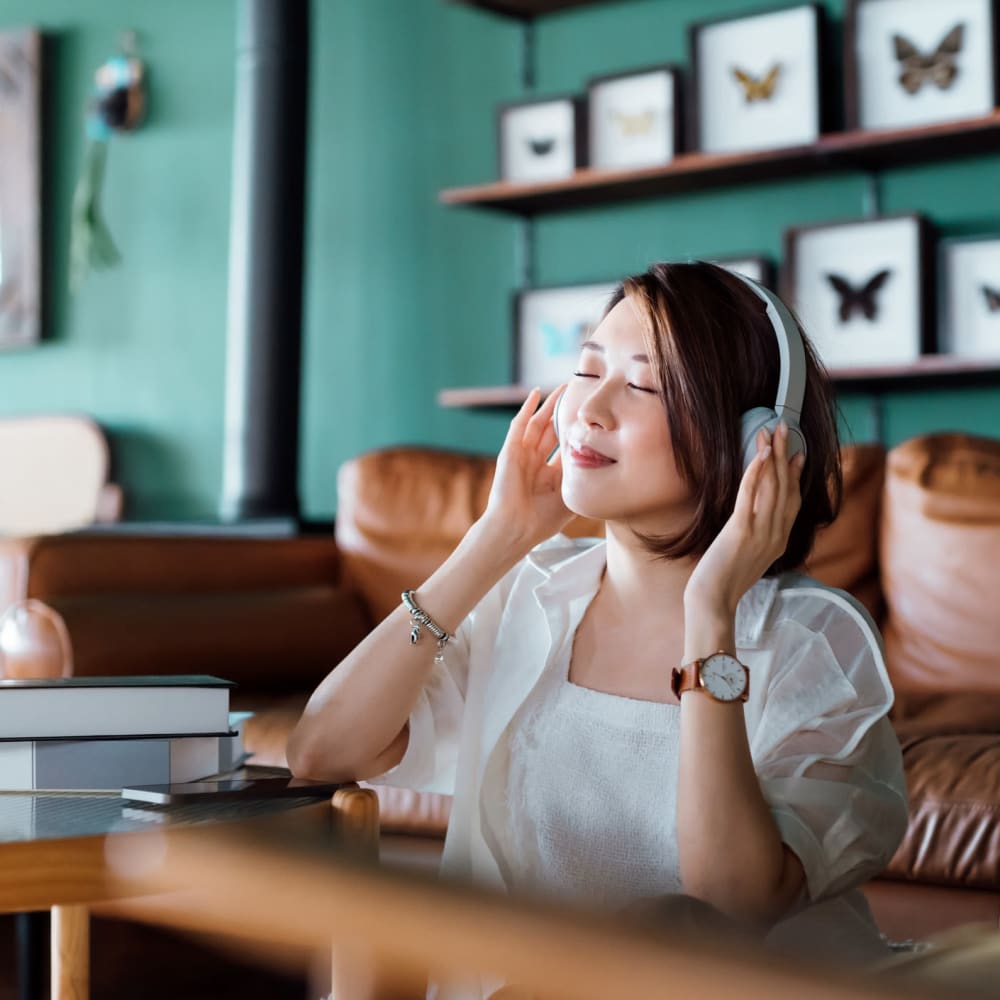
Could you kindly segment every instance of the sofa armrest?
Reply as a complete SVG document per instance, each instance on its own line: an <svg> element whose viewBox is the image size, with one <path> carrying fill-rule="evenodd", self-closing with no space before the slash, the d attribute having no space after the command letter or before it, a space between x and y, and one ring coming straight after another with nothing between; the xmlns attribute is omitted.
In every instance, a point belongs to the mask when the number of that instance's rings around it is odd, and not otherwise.
<svg viewBox="0 0 1000 1000"><path fill-rule="evenodd" d="M339 579L340 558L333 537L253 538L131 535L89 532L7 541L0 551L0 564L6 565L8 600L39 599L61 614L69 633L75 675L211 673L235 681L243 691L280 693L311 689L371 629L370 615L354 588ZM9 671L12 676L30 676L51 658L22 651Z"/></svg>
<svg viewBox="0 0 1000 1000"><path fill-rule="evenodd" d="M339 582L341 562L335 539L331 536L305 536L272 538L120 533L104 531L82 532L22 539L15 548L24 585L17 597L32 597L43 600L80 595L142 593L146 594L239 592L295 586L328 585Z"/></svg>

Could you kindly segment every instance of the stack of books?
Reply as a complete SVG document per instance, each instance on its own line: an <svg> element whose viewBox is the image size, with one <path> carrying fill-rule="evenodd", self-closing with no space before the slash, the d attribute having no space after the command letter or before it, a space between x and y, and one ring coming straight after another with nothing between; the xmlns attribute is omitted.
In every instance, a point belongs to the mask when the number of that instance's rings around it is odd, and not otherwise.
<svg viewBox="0 0 1000 1000"><path fill-rule="evenodd" d="M242 730L249 713L229 713L229 695L234 683L210 676L85 677L0 680L0 791L114 791L133 784L162 784L192 781L231 770L243 761Z"/></svg>

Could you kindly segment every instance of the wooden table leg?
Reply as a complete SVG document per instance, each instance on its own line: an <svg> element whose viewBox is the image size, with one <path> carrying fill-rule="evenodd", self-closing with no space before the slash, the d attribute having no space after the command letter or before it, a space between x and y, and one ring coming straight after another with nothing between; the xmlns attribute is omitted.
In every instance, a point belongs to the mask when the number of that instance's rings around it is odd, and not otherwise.
<svg viewBox="0 0 1000 1000"><path fill-rule="evenodd" d="M52 906L51 941L51 1000L89 1000L89 946L90 914L87 906L77 905Z"/></svg>

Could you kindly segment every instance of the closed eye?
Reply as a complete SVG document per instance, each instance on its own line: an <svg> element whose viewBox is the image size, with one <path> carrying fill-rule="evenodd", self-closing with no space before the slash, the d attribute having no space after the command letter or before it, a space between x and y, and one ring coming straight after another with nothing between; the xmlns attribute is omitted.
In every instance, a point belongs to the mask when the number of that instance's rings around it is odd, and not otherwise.
<svg viewBox="0 0 1000 1000"><path fill-rule="evenodd" d="M573 375L577 377L590 378L600 378L596 373L589 373L578 371L574 371Z"/></svg>
<svg viewBox="0 0 1000 1000"><path fill-rule="evenodd" d="M655 395L657 394L657 390L637 385L633 383L628 383L628 387L635 389L642 392Z"/></svg>

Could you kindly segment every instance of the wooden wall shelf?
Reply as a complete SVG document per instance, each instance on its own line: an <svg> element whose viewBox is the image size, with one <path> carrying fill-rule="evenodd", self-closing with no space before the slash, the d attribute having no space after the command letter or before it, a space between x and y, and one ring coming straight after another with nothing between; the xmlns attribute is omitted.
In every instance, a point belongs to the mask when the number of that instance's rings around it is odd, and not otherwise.
<svg viewBox="0 0 1000 1000"><path fill-rule="evenodd" d="M1000 111L983 117L910 129L864 130L826 134L812 145L740 154L683 153L666 166L626 171L581 169L568 179L537 184L497 182L442 190L438 198L446 205L476 207L527 216L597 204L605 204L728 185L773 180L837 170L870 170L1000 151Z"/></svg>
<svg viewBox="0 0 1000 1000"><path fill-rule="evenodd" d="M995 384L1000 376L1000 361L959 358L946 355L927 355L910 365L901 365L829 370L831 377L838 388L856 391L892 390L897 391L947 385ZM442 389L438 394L438 404L443 407L491 410L514 410L522 404L530 392L531 386L506 385L498 386Z"/></svg>
<svg viewBox="0 0 1000 1000"><path fill-rule="evenodd" d="M453 3L483 9L498 14L522 20L528 20L551 13L601 2L607 2L607 0L452 0Z"/></svg>

